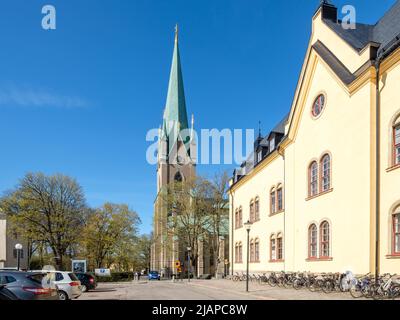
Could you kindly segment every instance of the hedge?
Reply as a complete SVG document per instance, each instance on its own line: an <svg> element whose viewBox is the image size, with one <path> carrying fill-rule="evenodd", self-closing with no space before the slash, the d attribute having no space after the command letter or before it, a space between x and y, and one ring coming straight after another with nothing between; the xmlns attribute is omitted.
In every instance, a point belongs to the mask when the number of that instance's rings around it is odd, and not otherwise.
<svg viewBox="0 0 400 320"><path fill-rule="evenodd" d="M134 280L134 273L132 272L113 272L112 271L111 276L103 277L96 276L97 282L125 282Z"/></svg>

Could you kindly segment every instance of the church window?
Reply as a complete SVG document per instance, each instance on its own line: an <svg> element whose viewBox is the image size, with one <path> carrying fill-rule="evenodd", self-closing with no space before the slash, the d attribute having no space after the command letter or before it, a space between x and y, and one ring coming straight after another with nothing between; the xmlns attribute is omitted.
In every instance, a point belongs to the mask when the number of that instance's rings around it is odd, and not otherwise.
<svg viewBox="0 0 400 320"><path fill-rule="evenodd" d="M325 104L325 96L322 94L320 94L316 99L313 104L312 110L312 114L314 117L318 117L320 115L324 108Z"/></svg>

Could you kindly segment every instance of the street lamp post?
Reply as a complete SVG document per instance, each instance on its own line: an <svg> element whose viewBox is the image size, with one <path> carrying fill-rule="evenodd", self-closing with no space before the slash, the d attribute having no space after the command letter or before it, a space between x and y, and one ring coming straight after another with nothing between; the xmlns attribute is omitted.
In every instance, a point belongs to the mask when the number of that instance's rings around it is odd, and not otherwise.
<svg viewBox="0 0 400 320"><path fill-rule="evenodd" d="M20 271L20 263L21 255L21 251L23 247L22 245L18 243L18 244L15 245L15 247L17 255L17 270Z"/></svg>
<svg viewBox="0 0 400 320"><path fill-rule="evenodd" d="M249 236L252 223L249 221L247 221L244 225L247 232L247 251L246 268L246 292L249 292Z"/></svg>
<svg viewBox="0 0 400 320"><path fill-rule="evenodd" d="M188 276L188 282L190 282L190 257L191 247L187 247L188 255L188 272L187 270Z"/></svg>

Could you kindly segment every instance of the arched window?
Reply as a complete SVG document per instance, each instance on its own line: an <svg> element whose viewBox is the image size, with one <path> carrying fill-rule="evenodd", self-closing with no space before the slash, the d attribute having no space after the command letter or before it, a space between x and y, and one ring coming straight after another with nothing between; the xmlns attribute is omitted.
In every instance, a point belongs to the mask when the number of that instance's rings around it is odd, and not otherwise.
<svg viewBox="0 0 400 320"><path fill-rule="evenodd" d="M254 222L255 221L254 208L254 202L255 201L251 200L250 205L250 214L249 218L250 222Z"/></svg>
<svg viewBox="0 0 400 320"><path fill-rule="evenodd" d="M240 241L239 246L239 252L238 250L239 254L239 261L241 264L243 260L242 259L242 244Z"/></svg>
<svg viewBox="0 0 400 320"><path fill-rule="evenodd" d="M282 185L279 185L277 188L277 197L276 195L277 199L277 210L278 212L283 210L283 190Z"/></svg>
<svg viewBox="0 0 400 320"><path fill-rule="evenodd" d="M259 199L260 198L256 197L254 205L255 205L255 210L254 208L255 212L255 221L259 221L260 220L259 205Z"/></svg>
<svg viewBox="0 0 400 320"><path fill-rule="evenodd" d="M255 262L259 262L260 260L259 252L260 254L259 247L259 239L256 239L254 245L254 256Z"/></svg>
<svg viewBox="0 0 400 320"><path fill-rule="evenodd" d="M270 240L270 259L271 261L275 261L277 259L276 250L276 240L275 235L271 235Z"/></svg>
<svg viewBox="0 0 400 320"><path fill-rule="evenodd" d="M312 259L313 258L317 258L317 243L318 239L317 230L317 226L314 224L313 224L309 227L308 234L309 244L308 257Z"/></svg>
<svg viewBox="0 0 400 320"><path fill-rule="evenodd" d="M318 165L316 161L315 161L311 163L309 167L309 196L314 196L318 194Z"/></svg>
<svg viewBox="0 0 400 320"><path fill-rule="evenodd" d="M322 258L326 258L330 257L330 231L329 222L325 221L321 223L320 230L320 257Z"/></svg>
<svg viewBox="0 0 400 320"><path fill-rule="evenodd" d="M241 228L243 225L243 218L242 211L242 207L240 207L239 210L239 224L238 228Z"/></svg>
<svg viewBox="0 0 400 320"><path fill-rule="evenodd" d="M392 254L395 255L400 255L400 207L398 207L394 212L393 216L392 217Z"/></svg>
<svg viewBox="0 0 400 320"><path fill-rule="evenodd" d="M236 209L235 214L235 229L239 228L239 211L240 210Z"/></svg>
<svg viewBox="0 0 400 320"><path fill-rule="evenodd" d="M239 245L237 242L235 245L235 263L238 263L239 261Z"/></svg>
<svg viewBox="0 0 400 320"><path fill-rule="evenodd" d="M393 130L393 151L394 165L400 165L400 115L394 123Z"/></svg>
<svg viewBox="0 0 400 320"><path fill-rule="evenodd" d="M271 214L275 214L276 212L276 195L275 188L272 188L270 192L270 212Z"/></svg>
<svg viewBox="0 0 400 320"><path fill-rule="evenodd" d="M255 241L251 240L250 245L250 262L254 262L255 256L254 246L254 242Z"/></svg>
<svg viewBox="0 0 400 320"><path fill-rule="evenodd" d="M318 117L321 113L325 105L325 96L322 94L320 94L316 99L313 104L312 110L312 114L314 117Z"/></svg>
<svg viewBox="0 0 400 320"><path fill-rule="evenodd" d="M331 186L331 159L329 154L327 154L322 157L321 164L321 191L324 192L329 190Z"/></svg>
<svg viewBox="0 0 400 320"><path fill-rule="evenodd" d="M281 233L280 232L277 236L277 260L283 260L283 238Z"/></svg>
<svg viewBox="0 0 400 320"><path fill-rule="evenodd" d="M178 172L175 174L174 181L177 182L182 182L183 180L183 178L180 172Z"/></svg>

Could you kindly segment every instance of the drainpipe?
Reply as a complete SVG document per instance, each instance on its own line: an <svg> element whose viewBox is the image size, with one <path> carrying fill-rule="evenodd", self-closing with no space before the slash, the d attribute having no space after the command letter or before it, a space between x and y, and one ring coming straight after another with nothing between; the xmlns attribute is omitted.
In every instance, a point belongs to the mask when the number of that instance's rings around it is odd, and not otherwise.
<svg viewBox="0 0 400 320"><path fill-rule="evenodd" d="M380 68L381 60L382 59L378 58L375 63L376 75L376 151L376 186L375 195L376 199L375 216L376 221L375 222L375 279L376 283L378 282L380 262L380 206Z"/></svg>

